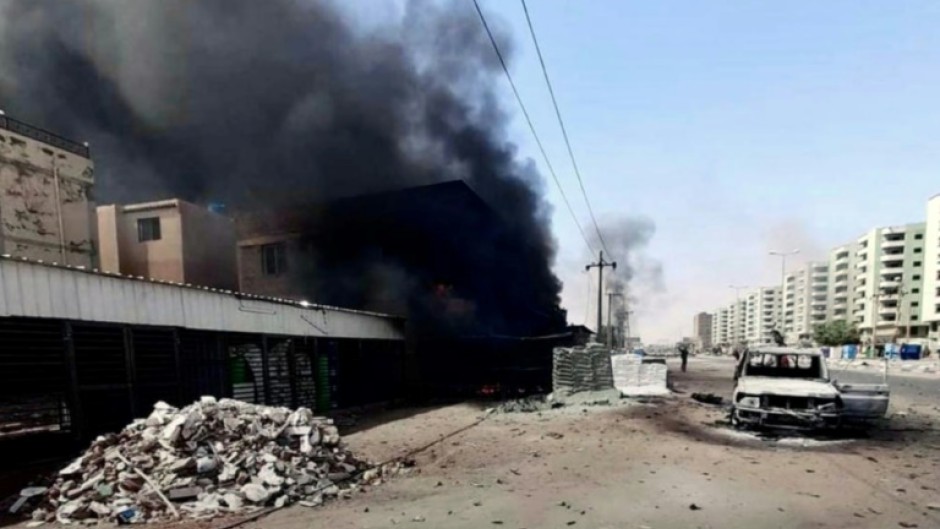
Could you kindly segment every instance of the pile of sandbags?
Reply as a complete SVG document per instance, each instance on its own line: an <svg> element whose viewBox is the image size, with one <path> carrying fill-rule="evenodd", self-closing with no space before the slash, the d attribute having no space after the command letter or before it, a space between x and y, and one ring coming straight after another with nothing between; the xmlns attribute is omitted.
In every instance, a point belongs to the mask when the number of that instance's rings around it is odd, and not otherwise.
<svg viewBox="0 0 940 529"><path fill-rule="evenodd" d="M668 369L663 359L648 359L632 354L620 354L611 356L611 361L615 387L625 396L640 396L663 395L668 394Z"/></svg>
<svg viewBox="0 0 940 529"><path fill-rule="evenodd" d="M613 378L610 357L610 350L598 344L591 344L585 347L577 347L567 348L561 347L553 349L553 392L558 395L567 395L584 391L600 391L613 388Z"/></svg>
<svg viewBox="0 0 940 529"><path fill-rule="evenodd" d="M33 513L34 521L85 522L104 520L128 523L180 518L208 518L225 513L251 512L267 506L279 507L296 502L313 507L332 497L346 495L361 485L378 483L401 465L377 468L347 452L331 419L316 417L308 408L292 409L251 404L235 400L204 397L199 401L180 410L160 401L148 418L136 420L119 433L98 437L83 455L61 470Z"/></svg>

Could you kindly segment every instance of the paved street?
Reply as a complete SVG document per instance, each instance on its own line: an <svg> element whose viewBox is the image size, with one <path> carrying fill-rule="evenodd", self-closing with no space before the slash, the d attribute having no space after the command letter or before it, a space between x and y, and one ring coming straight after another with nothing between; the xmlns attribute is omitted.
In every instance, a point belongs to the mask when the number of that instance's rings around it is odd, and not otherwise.
<svg viewBox="0 0 940 529"><path fill-rule="evenodd" d="M689 373L674 373L676 396L644 402L620 402L613 406L571 407L537 413L493 413L479 425L453 435L417 455L415 471L347 500L334 502L316 511L297 506L278 512L248 527L281 528L482 527L697 528L839 528L940 527L940 513L926 506L937 502L940 444L929 408L907 411L859 439L815 439L793 438L770 441L727 429L723 423L726 411L690 400L690 393L704 391L730 396L732 362L726 359L692 358ZM346 438L355 451L379 461L444 437L483 416L482 407L467 404L437 408L402 410L368 424ZM918 396L916 383L900 382L901 400Z"/></svg>

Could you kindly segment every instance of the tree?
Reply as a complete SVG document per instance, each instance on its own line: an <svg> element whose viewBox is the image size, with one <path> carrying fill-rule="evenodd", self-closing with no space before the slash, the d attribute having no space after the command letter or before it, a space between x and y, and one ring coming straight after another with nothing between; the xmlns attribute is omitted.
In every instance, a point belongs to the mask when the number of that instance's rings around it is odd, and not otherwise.
<svg viewBox="0 0 940 529"><path fill-rule="evenodd" d="M831 321L817 325L814 329L813 339L820 345L829 346L835 346L859 343L860 337L858 329L845 321Z"/></svg>

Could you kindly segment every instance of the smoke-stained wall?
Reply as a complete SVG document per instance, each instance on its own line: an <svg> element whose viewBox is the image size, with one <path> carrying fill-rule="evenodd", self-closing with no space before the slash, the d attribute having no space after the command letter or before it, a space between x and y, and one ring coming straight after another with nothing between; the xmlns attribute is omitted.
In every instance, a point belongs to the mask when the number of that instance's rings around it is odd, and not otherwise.
<svg viewBox="0 0 940 529"><path fill-rule="evenodd" d="M499 293L505 303L548 314L558 307L560 284L551 269L556 251L540 177L531 162L518 160L515 146L506 139L507 115L498 102L499 64L468 2L407 1L396 19L367 27L353 23L335 2L313 0L124 2L116 0L65 0L49 3L0 0L0 109L90 143L96 154L99 202L131 202L177 197L193 201L216 200L242 212L457 179L465 181L501 218L503 247L513 247L511 256L477 244L452 244L453 263L493 263L515 288ZM438 278L423 277L424 267L369 259L366 249L357 256L371 271L372 292L395 292L410 285L425 285ZM468 265L453 270L454 295L472 306L492 297L479 271ZM317 280L336 286L349 279L319 275ZM450 235L457 242L468 235L454 230ZM500 34L503 48L511 53L511 43ZM347 237L340 226L334 226L336 237ZM336 261L340 256L321 255L321 259Z"/></svg>

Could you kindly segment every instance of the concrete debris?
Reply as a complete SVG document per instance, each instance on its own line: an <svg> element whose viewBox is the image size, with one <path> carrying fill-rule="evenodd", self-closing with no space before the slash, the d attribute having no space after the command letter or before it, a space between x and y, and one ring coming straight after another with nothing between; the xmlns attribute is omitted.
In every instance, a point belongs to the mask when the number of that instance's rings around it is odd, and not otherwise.
<svg viewBox="0 0 940 529"><path fill-rule="evenodd" d="M703 403L719 406L723 404L724 400L722 397L711 393L693 393L691 396L692 399Z"/></svg>
<svg viewBox="0 0 940 529"><path fill-rule="evenodd" d="M249 513L267 507L279 507L294 503L314 507L333 497L345 497L361 486L378 484L405 466L399 462L376 468L347 451L332 420L316 416L307 408L290 409L252 404L229 399L205 398L181 410L159 401L148 418L136 420L119 432L98 437L83 455L58 472L56 482L46 490L25 490L23 498L40 495L31 516L36 522L83 523L109 521L125 524L180 518L204 519L228 513Z"/></svg>
<svg viewBox="0 0 940 529"><path fill-rule="evenodd" d="M537 395L506 401L497 406L496 411L500 413L530 413L542 411L550 409L551 405L546 400L544 396Z"/></svg>
<svg viewBox="0 0 940 529"><path fill-rule="evenodd" d="M614 388L614 381L609 348L596 344L592 344L585 347L561 348L555 348L553 352L553 393L562 396L584 391L598 391Z"/></svg>

